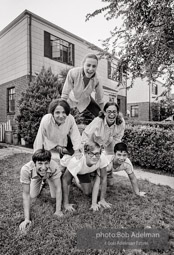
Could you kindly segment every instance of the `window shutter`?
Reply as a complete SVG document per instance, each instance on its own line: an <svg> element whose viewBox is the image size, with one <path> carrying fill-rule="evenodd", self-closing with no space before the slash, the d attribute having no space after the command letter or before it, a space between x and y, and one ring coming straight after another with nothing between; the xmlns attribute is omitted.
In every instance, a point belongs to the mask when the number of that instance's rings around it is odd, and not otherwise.
<svg viewBox="0 0 174 255"><path fill-rule="evenodd" d="M111 79L112 78L111 75L111 63L112 62L108 61L108 78Z"/></svg>
<svg viewBox="0 0 174 255"><path fill-rule="evenodd" d="M52 57L52 50L50 38L50 33L49 33L45 31L44 32L44 56L50 58Z"/></svg>

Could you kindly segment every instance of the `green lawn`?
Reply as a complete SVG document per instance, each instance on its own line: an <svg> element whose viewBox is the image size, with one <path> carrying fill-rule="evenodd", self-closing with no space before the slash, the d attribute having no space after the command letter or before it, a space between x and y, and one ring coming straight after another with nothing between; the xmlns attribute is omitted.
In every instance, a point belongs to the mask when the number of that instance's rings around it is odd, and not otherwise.
<svg viewBox="0 0 174 255"><path fill-rule="evenodd" d="M155 185L145 181L139 181L140 190L147 192L147 196L143 198L134 196L129 181L123 177L117 177L114 187L108 189L107 196L107 201L113 204L112 209L104 209L94 213L89 210L91 199L82 194L76 187L72 186L70 199L72 203L76 204L77 209L75 213L64 213L64 218L58 218L53 215L55 208L55 200L50 198L49 187L46 185L41 194L32 204L31 210L33 223L27 235L22 235L18 229L19 225L23 219L22 191L19 179L20 169L22 165L29 161L32 156L28 154L17 154L0 161L0 214L1 218L0 231L1 235L0 242L0 254L19 255L38 255L80 254L117 254L121 255L124 254L128 255L139 254L174 254L174 224L174 190L166 186ZM169 233L169 247L168 251L157 251L127 250L94 250L90 249L86 250L77 250L77 230L84 228L95 229L103 229L107 228L114 229L136 229L138 228L143 229L149 226L153 229L167 229Z"/></svg>

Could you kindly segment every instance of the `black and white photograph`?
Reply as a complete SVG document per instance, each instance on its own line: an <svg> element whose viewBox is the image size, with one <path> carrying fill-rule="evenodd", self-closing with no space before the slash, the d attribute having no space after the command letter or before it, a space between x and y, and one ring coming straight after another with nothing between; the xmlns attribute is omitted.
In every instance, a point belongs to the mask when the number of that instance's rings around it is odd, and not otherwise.
<svg viewBox="0 0 174 255"><path fill-rule="evenodd" d="M174 255L174 0L49 0L0 0L0 181L0 254L5 255L156 255Z"/></svg>

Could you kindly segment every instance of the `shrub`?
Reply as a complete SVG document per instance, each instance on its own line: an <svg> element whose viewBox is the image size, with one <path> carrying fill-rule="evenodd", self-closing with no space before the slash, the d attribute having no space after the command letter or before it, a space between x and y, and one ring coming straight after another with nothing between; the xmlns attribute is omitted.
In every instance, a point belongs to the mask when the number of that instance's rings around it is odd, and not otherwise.
<svg viewBox="0 0 174 255"><path fill-rule="evenodd" d="M130 126L130 125L126 127L124 136L123 141L128 144L129 149L130 153L130 157L133 163L146 168L152 168L161 170L170 173L174 173L174 163L173 159L174 151L174 131L169 130L165 130L161 128L148 127L138 126Z"/></svg>
<svg viewBox="0 0 174 255"><path fill-rule="evenodd" d="M40 73L35 77L34 81L30 83L26 91L27 92L22 93L22 97L19 101L19 115L17 116L18 130L20 137L24 138L27 143L31 144L33 143L37 133L41 119L48 111L48 106L53 99L60 97L59 91L58 76L56 76L52 73L51 68L47 70L43 67Z"/></svg>

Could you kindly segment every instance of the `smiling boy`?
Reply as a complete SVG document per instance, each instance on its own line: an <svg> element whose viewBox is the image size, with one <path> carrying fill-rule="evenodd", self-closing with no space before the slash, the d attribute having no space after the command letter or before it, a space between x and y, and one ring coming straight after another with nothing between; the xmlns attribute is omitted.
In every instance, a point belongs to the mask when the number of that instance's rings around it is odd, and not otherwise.
<svg viewBox="0 0 174 255"><path fill-rule="evenodd" d="M73 178L74 178L78 187L82 190L84 194L89 195L92 193L92 203L91 208L93 211L97 211L101 205L106 208L110 207L109 203L108 203L103 199L103 195L106 193L107 181L107 177L106 166L108 165L108 161L104 154L101 154L101 148L96 142L88 141L84 146L84 151L83 156L79 159L65 155L60 161L61 165L66 168L65 172L63 176L63 198L64 196L63 202L65 210L70 211L74 211L73 204L69 204L69 188ZM99 191L99 186L101 186L100 195L100 201L101 202L97 203L97 199Z"/></svg>
<svg viewBox="0 0 174 255"><path fill-rule="evenodd" d="M56 210L54 214L58 216L63 216L61 209L62 195L61 182L60 178L61 176L61 172L57 163L53 160L51 160L51 152L47 150L43 149L38 149L33 155L31 161L26 164L21 168L20 181L22 183L23 193L23 203L25 220L20 224L19 229L23 232L25 232L26 228L30 226L31 224L30 212L30 208L31 198L35 198L39 195L42 188L42 181L47 180L49 185L52 198L56 198Z"/></svg>
<svg viewBox="0 0 174 255"><path fill-rule="evenodd" d="M107 168L107 170L108 176L110 172L126 171L130 180L133 190L134 193L139 196L144 196L145 194L145 192L140 192L138 186L137 180L135 175L134 173L133 166L131 162L128 157L128 151L127 146L125 143L122 142L118 143L117 143L114 148L114 155L107 155L107 157L110 163Z"/></svg>

